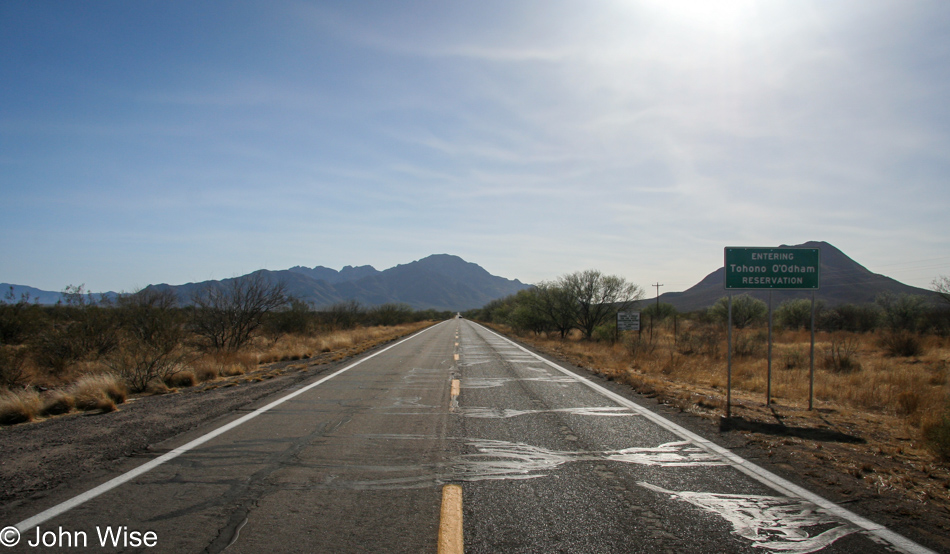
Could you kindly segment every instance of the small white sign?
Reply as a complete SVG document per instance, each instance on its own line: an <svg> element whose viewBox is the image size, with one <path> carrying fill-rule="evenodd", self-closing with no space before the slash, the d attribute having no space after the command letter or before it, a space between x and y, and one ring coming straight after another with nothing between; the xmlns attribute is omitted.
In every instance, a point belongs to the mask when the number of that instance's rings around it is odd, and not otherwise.
<svg viewBox="0 0 950 554"><path fill-rule="evenodd" d="M640 331L640 312L618 312L617 317L617 327L619 331Z"/></svg>

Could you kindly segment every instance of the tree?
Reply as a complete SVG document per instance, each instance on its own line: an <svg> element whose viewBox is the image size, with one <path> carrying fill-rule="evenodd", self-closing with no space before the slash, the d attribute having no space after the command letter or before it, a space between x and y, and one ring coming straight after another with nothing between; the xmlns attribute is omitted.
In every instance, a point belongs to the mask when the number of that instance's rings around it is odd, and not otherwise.
<svg viewBox="0 0 950 554"><path fill-rule="evenodd" d="M120 296L117 300L120 329L120 346L108 356L108 362L123 378L133 391L143 391L153 379L166 379L181 369L180 362L184 355L182 345L184 334L181 315L177 310L178 298L172 290L147 288L132 294Z"/></svg>
<svg viewBox="0 0 950 554"><path fill-rule="evenodd" d="M590 339L596 327L607 322L619 311L625 310L634 302L643 296L643 289L619 276L607 276L596 270L586 270L567 275L561 278L561 282L577 302L576 323L586 339Z"/></svg>
<svg viewBox="0 0 950 554"><path fill-rule="evenodd" d="M732 298L732 323L735 328L742 329L762 321L767 314L768 310L767 304L746 294L742 294ZM727 324L729 317L729 297L722 297L709 309L709 313L712 318L719 321L724 324Z"/></svg>
<svg viewBox="0 0 950 554"><path fill-rule="evenodd" d="M883 317L885 325L892 331L902 331L917 332L923 317L929 308L926 298L919 295L900 294L896 296L885 293L878 295L875 301L883 310Z"/></svg>
<svg viewBox="0 0 950 554"><path fill-rule="evenodd" d="M539 334L550 328L550 323L540 308L540 293L538 288L525 289L517 292L513 297L509 297L513 302L513 307L508 313L508 320L510 325L516 329L530 331L536 334Z"/></svg>
<svg viewBox="0 0 950 554"><path fill-rule="evenodd" d="M649 303L642 311L642 316L652 318L656 323L664 320L667 318L672 317L678 313L675 307L670 303Z"/></svg>
<svg viewBox="0 0 950 554"><path fill-rule="evenodd" d="M543 282L537 286L536 303L535 307L550 327L558 331L562 339L576 325L578 309L578 303L570 288L562 282Z"/></svg>
<svg viewBox="0 0 950 554"><path fill-rule="evenodd" d="M345 301L339 302L329 306L320 312L320 318L324 325L328 330L349 329L356 327L365 314L365 309L358 300L353 299Z"/></svg>
<svg viewBox="0 0 950 554"><path fill-rule="evenodd" d="M259 271L248 275L205 286L194 293L191 299L195 307L192 323L193 331L207 341L208 345L213 349L235 351L248 342L252 333L260 326L266 314L285 305L288 301L285 285L281 282L270 283L264 272Z"/></svg>
<svg viewBox="0 0 950 554"><path fill-rule="evenodd" d="M942 299L948 303L950 303L950 276L941 276L933 280L932 285L933 289Z"/></svg>
<svg viewBox="0 0 950 554"><path fill-rule="evenodd" d="M812 317L812 301L808 299L800 298L782 302L776 310L775 315L778 324L788 329L803 329L810 330ZM823 308L823 304L820 300L815 303L816 320Z"/></svg>

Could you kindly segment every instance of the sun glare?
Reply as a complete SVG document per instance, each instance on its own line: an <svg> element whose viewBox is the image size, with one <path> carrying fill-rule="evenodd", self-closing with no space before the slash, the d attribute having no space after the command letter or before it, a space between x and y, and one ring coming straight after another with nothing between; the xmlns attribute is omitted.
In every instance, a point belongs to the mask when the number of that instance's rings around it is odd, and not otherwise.
<svg viewBox="0 0 950 554"><path fill-rule="evenodd" d="M671 1L655 0L646 0L641 6L660 17L674 23L697 29L727 34L741 34L747 29L758 11L759 3L749 0L675 0Z"/></svg>

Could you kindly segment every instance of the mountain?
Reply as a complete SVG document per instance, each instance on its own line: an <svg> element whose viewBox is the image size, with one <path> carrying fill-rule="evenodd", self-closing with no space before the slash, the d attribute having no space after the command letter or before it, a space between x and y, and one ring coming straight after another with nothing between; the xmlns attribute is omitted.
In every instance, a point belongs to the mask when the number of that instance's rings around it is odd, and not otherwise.
<svg viewBox="0 0 950 554"><path fill-rule="evenodd" d="M332 284L349 281L357 280L362 278L379 274L380 272L370 265L356 267L350 266L346 266L339 271L321 266L317 266L313 268L308 268L300 266L296 266L289 269L290 271Z"/></svg>
<svg viewBox="0 0 950 554"><path fill-rule="evenodd" d="M64 300L64 294L60 292L47 291L28 286L5 283L0 283L0 301L16 303L24 299L31 303L35 303L43 305L52 305ZM87 302L97 303L103 300L113 301L118 297L118 293L111 292L97 293L83 292Z"/></svg>
<svg viewBox="0 0 950 554"><path fill-rule="evenodd" d="M934 291L906 285L886 276L873 273L827 242L810 241L794 247L815 248L820 249L820 286L816 297L830 307L851 303L855 304L872 303L880 293L922 295L936 298ZM685 312L703 309L710 306L720 298L729 295L724 288L724 268L720 267L708 275L700 282L683 292L673 292L660 295L659 301L671 304L679 311ZM797 298L811 298L811 291L774 291L773 296L773 306L786 300ZM734 295L746 293L756 298L767 300L768 290L734 291Z"/></svg>
<svg viewBox="0 0 950 554"><path fill-rule="evenodd" d="M510 295L529 286L518 281L492 275L477 264L468 262L457 256L440 254L380 271L368 265L355 267L347 266L338 271L321 266L310 268L299 266L277 271L258 270L270 283L282 282L289 294L319 308L346 301L355 300L367 306L394 303L406 304L415 309L433 309L441 311L462 311L480 307L495 299ZM61 293L14 285L0 284L0 299L12 285L16 301L25 292L42 304L54 304L63 298ZM232 279L176 285L163 284L151 285L147 288L174 291L182 302L187 303L194 293L204 287L225 283Z"/></svg>
<svg viewBox="0 0 950 554"><path fill-rule="evenodd" d="M492 300L506 296L528 287L519 281L495 276L476 264L468 262L457 256L439 254L381 271L369 266L347 266L339 271L321 266L310 268L299 266L277 271L259 270L269 282L283 282L289 294L318 308L353 300L367 306L395 303L406 304L415 309L429 309L459 311L480 307ZM171 289L185 302L194 292L205 286L229 280L192 283L175 286L164 284L151 286L160 289Z"/></svg>

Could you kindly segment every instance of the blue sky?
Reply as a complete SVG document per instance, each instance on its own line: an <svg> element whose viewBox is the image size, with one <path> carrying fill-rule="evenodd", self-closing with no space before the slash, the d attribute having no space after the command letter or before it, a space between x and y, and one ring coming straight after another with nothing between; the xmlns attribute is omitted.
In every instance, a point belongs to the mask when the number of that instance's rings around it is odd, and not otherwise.
<svg viewBox="0 0 950 554"><path fill-rule="evenodd" d="M651 292L654 281L665 285L661 292L685 290L721 264L724 246L768 246L824 239L874 271L922 288L950 270L950 5L943 1L593 1L59 2L0 0L0 280L52 290L83 282L92 291L130 291L154 282L181 283L229 277L260 269L371 264L380 270L436 253L453 253L503 276L533 283L588 267L623 276Z"/></svg>

